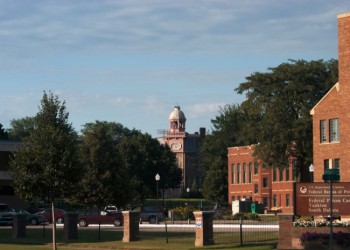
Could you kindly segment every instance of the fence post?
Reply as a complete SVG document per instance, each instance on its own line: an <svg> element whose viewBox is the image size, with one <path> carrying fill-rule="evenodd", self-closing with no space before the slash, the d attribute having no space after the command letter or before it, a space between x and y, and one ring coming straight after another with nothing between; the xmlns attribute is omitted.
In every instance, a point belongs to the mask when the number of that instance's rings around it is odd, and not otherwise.
<svg viewBox="0 0 350 250"><path fill-rule="evenodd" d="M240 219L240 245L243 246L243 232L242 227L243 221L241 216Z"/></svg>
<svg viewBox="0 0 350 250"><path fill-rule="evenodd" d="M193 212L195 219L196 233L195 246L198 247L215 244L214 243L213 236L213 218L214 212L210 211L195 211L197 212Z"/></svg>
<svg viewBox="0 0 350 250"><path fill-rule="evenodd" d="M124 225L123 229L124 231L123 242L128 242L135 241L139 240L139 230L140 212L132 211L124 211L122 212L124 219Z"/></svg>
<svg viewBox="0 0 350 250"><path fill-rule="evenodd" d="M13 217L13 233L12 235L14 239L20 238L22 237L26 237L26 224L25 215L23 214L15 214Z"/></svg>
<svg viewBox="0 0 350 250"><path fill-rule="evenodd" d="M280 214L278 215L279 219L279 239L277 248L280 249L294 249L293 242L293 216L295 215L291 214Z"/></svg>
<svg viewBox="0 0 350 250"><path fill-rule="evenodd" d="M78 232L77 225L78 213L74 212L67 212L64 217L64 223L63 236L63 240L66 241L73 239L78 239Z"/></svg>

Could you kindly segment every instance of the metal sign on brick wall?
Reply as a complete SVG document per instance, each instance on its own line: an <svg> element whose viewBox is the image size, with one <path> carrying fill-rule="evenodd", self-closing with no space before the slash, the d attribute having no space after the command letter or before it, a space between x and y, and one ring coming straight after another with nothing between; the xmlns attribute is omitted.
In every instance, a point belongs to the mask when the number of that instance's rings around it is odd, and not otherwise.
<svg viewBox="0 0 350 250"><path fill-rule="evenodd" d="M296 198L295 203L295 214L300 215L307 215L316 216L321 215L325 216L330 214L330 183L317 182L315 183L296 183L295 188L295 194ZM334 215L350 215L350 182L333 182L332 203L332 209Z"/></svg>

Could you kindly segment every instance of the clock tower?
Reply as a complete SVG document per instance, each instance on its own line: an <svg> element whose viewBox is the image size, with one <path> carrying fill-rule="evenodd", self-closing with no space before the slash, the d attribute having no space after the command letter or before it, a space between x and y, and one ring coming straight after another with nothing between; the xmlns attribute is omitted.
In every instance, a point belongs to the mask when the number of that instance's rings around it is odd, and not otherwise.
<svg viewBox="0 0 350 250"><path fill-rule="evenodd" d="M175 106L173 110L169 116L169 128L166 132L163 137L157 139L160 143L168 145L172 152L175 154L177 162L179 168L181 168L183 173L182 190L186 190L188 188L192 188L194 182L198 183L198 184L202 183L201 174L197 167L197 155L200 148L201 142L205 135L205 128L201 128L199 133L190 134L186 132L186 117L184 113L180 108L180 106ZM182 191L180 189L177 195L178 197ZM172 194L176 196L175 192Z"/></svg>

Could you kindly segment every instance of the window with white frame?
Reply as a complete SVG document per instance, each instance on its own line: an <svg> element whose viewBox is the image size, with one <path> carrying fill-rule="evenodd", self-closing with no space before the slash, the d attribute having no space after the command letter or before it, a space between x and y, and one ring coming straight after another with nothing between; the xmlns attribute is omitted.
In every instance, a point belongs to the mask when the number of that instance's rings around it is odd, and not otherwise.
<svg viewBox="0 0 350 250"><path fill-rule="evenodd" d="M325 143L327 141L326 134L326 120L321 120L320 123L320 143Z"/></svg>
<svg viewBox="0 0 350 250"><path fill-rule="evenodd" d="M329 122L329 130L330 134L329 137L330 142L336 142L340 141L339 124L339 119L330 119Z"/></svg>

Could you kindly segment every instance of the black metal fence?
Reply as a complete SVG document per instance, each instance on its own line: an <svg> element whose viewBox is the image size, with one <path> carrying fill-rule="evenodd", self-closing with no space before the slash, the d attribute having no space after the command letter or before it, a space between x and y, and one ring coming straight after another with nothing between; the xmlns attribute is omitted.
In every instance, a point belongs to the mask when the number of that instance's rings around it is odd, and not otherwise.
<svg viewBox="0 0 350 250"><path fill-rule="evenodd" d="M277 244L278 240L278 234L279 228L278 221L261 221L239 220L216 220L213 222L214 240L215 244L249 245L254 244ZM157 238L162 238L163 241L167 243L192 242L194 243L195 239L195 222L193 221L168 221L157 224L153 224L143 223L140 227L140 232L138 236L142 240L149 240Z"/></svg>
<svg viewBox="0 0 350 250"><path fill-rule="evenodd" d="M254 244L260 244L267 243L269 244L278 242L278 234L279 228L278 221L262 221L240 220L222 220L218 221L214 221L214 242L217 244L237 244L241 245Z"/></svg>

